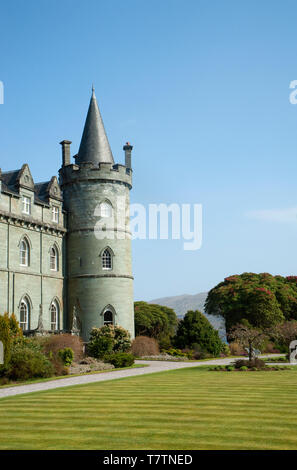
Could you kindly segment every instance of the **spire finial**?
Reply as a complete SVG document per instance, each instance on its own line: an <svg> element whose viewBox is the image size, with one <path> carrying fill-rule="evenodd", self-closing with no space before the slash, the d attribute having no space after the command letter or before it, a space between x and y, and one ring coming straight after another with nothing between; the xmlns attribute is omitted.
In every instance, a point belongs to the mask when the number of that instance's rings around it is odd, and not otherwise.
<svg viewBox="0 0 297 470"><path fill-rule="evenodd" d="M96 95L95 94L95 90L93 82L92 84L92 96Z"/></svg>

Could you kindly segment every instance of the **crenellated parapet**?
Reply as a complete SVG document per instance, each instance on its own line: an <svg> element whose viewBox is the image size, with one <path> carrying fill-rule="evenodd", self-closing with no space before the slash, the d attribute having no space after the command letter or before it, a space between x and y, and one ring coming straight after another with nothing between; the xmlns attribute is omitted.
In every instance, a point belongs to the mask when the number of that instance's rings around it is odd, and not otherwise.
<svg viewBox="0 0 297 470"><path fill-rule="evenodd" d="M86 181L107 182L117 183L126 185L130 190L132 187L132 169L121 164L103 163L95 164L91 162L86 162L79 165L75 164L64 166L59 170L61 189L65 186L73 184L79 181Z"/></svg>

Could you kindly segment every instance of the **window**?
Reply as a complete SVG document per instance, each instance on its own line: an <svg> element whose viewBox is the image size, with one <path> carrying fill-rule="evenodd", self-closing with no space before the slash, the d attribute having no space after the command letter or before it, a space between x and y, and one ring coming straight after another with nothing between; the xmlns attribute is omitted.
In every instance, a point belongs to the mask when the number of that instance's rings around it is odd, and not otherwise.
<svg viewBox="0 0 297 470"><path fill-rule="evenodd" d="M50 269L53 271L58 271L58 252L56 248L57 247L52 247L50 251Z"/></svg>
<svg viewBox="0 0 297 470"><path fill-rule="evenodd" d="M24 238L21 242L20 247L20 265L23 266L29 266L30 262L30 248L27 240L25 239Z"/></svg>
<svg viewBox="0 0 297 470"><path fill-rule="evenodd" d="M30 309L30 305L27 299L28 298L23 298L20 305L20 326L23 331L28 330L29 328L29 319Z"/></svg>
<svg viewBox="0 0 297 470"><path fill-rule="evenodd" d="M103 251L102 256L102 268L105 269L112 269L112 256L108 248L107 248Z"/></svg>
<svg viewBox="0 0 297 470"><path fill-rule="evenodd" d="M100 203L100 216L103 217L112 217L112 205L107 201Z"/></svg>
<svg viewBox="0 0 297 470"><path fill-rule="evenodd" d="M104 314L104 325L111 325L109 324L113 325L113 313L109 310L107 310Z"/></svg>
<svg viewBox="0 0 297 470"><path fill-rule="evenodd" d="M53 206L52 209L52 221L56 223L59 223L59 207L55 206Z"/></svg>
<svg viewBox="0 0 297 470"><path fill-rule="evenodd" d="M59 311L59 307L57 302L55 301L53 302L52 302L50 310L51 318L51 330L54 331L58 330L58 325Z"/></svg>
<svg viewBox="0 0 297 470"><path fill-rule="evenodd" d="M31 199L29 197L23 196L22 197L22 212L25 214L30 215L31 213Z"/></svg>

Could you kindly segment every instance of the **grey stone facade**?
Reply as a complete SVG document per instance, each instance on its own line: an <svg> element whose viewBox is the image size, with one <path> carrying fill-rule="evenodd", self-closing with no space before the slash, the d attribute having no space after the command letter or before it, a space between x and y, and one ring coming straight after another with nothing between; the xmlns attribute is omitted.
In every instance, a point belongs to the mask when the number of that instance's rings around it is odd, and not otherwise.
<svg viewBox="0 0 297 470"><path fill-rule="evenodd" d="M131 153L132 147L129 143L124 147L126 158L125 166L114 163L95 95L93 91L82 140L75 164L71 163L70 150L71 141L62 141L62 166L59 172L59 183L56 177L45 183L34 183L27 163L19 170L0 174L0 312L15 313L24 330L31 331L42 327L47 331L71 330L75 311L75 321L84 340L88 341L91 328L112 322L126 328L134 337L133 281L131 261L131 237L129 226L129 193L132 186Z"/></svg>

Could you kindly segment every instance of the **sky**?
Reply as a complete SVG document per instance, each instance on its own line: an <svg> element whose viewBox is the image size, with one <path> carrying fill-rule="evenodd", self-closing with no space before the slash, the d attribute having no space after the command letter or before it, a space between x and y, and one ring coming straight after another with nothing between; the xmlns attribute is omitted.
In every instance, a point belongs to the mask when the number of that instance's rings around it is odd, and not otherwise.
<svg viewBox="0 0 297 470"><path fill-rule="evenodd" d="M135 300L150 300L155 298L208 291L227 276L244 272L266 272L283 275L297 275L297 203L296 190L297 154L297 105L290 103L290 82L297 79L297 1L169 0L18 0L10 1L2 0L0 8L0 80L4 85L4 103L0 105L0 167L5 171L20 168L23 163L28 163L35 181L44 181L57 174L61 164L60 140L72 140L72 156L78 151L93 83L115 160L124 163L123 145L127 140L133 144L132 162L134 183L130 202L141 204L203 204L202 247L195 251L184 251L183 240L133 240L133 264Z"/></svg>

